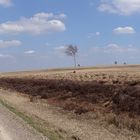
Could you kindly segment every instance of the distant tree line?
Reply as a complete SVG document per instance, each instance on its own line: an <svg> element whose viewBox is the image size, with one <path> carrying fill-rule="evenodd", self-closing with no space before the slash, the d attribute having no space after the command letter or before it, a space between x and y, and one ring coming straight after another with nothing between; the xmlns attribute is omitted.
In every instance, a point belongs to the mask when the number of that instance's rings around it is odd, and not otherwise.
<svg viewBox="0 0 140 140"><path fill-rule="evenodd" d="M80 64L77 64L76 55L78 52L78 47L75 45L69 44L71 45L66 45L65 54L69 56L72 56L74 61L74 67L78 67L76 66L80 67ZM114 64L117 65L118 63L118 61L114 61ZM123 65L126 65L128 63L124 62Z"/></svg>

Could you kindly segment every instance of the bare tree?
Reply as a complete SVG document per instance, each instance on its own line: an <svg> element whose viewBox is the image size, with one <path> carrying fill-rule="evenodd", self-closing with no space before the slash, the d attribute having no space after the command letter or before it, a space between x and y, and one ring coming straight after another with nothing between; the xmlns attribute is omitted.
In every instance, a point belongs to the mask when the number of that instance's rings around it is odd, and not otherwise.
<svg viewBox="0 0 140 140"><path fill-rule="evenodd" d="M77 46L69 45L67 46L65 51L66 55L71 56L74 58L74 65L76 68L76 54L78 51L78 50Z"/></svg>

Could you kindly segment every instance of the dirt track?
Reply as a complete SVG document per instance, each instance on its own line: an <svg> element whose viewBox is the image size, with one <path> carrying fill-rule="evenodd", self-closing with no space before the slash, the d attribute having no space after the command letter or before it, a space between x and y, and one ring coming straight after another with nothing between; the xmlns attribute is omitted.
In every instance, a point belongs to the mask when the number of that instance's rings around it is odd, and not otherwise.
<svg viewBox="0 0 140 140"><path fill-rule="evenodd" d="M10 112L10 111L0 104L0 140L48 140L48 139L44 137L33 129L28 125L21 119L14 114Z"/></svg>

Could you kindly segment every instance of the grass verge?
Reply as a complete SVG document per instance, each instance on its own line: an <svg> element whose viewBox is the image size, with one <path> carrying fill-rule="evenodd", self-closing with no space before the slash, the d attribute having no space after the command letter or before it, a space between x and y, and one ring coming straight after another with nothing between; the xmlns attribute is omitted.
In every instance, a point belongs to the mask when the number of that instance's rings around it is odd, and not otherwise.
<svg viewBox="0 0 140 140"><path fill-rule="evenodd" d="M17 115L17 116L21 118L28 124L36 130L41 133L45 136L46 136L50 139L48 140L63 140L63 137L57 132L53 132L53 130L50 130L52 129L46 127L46 122L37 117L28 115L20 111L16 108L9 104L7 101L0 99L0 104L1 104L5 107L10 111Z"/></svg>

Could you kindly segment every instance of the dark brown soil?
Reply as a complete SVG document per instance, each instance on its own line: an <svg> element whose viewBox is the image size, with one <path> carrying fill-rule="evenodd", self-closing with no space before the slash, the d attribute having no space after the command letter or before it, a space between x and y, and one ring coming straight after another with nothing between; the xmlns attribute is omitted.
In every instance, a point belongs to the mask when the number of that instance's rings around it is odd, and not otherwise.
<svg viewBox="0 0 140 140"><path fill-rule="evenodd" d="M134 81L130 82L127 81L122 83L120 82L112 82L112 84L108 83L104 81L77 81L62 79L63 80L49 79L35 79L5 78L1 78L0 81L0 87L5 89L9 89L22 93L26 94L32 97L40 96L40 98L46 99L51 103L55 103L55 104L60 106L67 110L73 110L74 112L79 114L95 110L97 106L98 106L104 109L102 110L108 111L112 111L115 113L128 113L132 115L133 116L138 115L139 117L140 113L140 81Z"/></svg>

